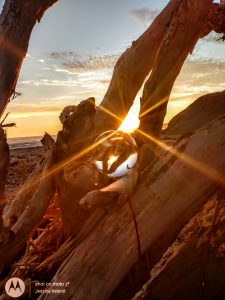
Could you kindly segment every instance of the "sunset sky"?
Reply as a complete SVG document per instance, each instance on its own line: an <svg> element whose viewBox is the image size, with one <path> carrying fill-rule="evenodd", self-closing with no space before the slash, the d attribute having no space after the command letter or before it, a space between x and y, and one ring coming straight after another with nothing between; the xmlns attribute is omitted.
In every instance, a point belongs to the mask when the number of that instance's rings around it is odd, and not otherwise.
<svg viewBox="0 0 225 300"><path fill-rule="evenodd" d="M144 32L158 12L167 4L169 0L60 0L57 4L48 10L40 24L36 25L31 38L27 56L23 65L17 86L17 91L22 93L21 97L17 98L11 102L7 109L10 113L8 122L16 122L17 127L8 129L8 137L42 135L46 131L54 135L60 128L58 116L63 107L70 104L76 104L90 96L94 96L99 104L106 92L115 62L129 45ZM169 104L166 122L174 115L187 106L201 95L216 91L224 90L225 66L225 43L216 41L216 35L211 35L199 42L194 52L188 59L174 87ZM138 112L138 101L136 101L132 112ZM1 8L4 2L0 0Z"/></svg>

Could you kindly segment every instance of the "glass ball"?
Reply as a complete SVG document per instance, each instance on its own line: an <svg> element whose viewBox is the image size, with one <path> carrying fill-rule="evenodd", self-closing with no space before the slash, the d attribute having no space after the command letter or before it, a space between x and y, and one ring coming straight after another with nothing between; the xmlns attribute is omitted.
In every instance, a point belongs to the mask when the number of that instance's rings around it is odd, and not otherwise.
<svg viewBox="0 0 225 300"><path fill-rule="evenodd" d="M136 165L138 156L137 151L137 146L134 139L127 133L118 130L114 131L113 129L102 134L97 138L95 142L96 146L93 152L93 160L96 167L100 172L105 174L110 177L120 177L126 175Z"/></svg>

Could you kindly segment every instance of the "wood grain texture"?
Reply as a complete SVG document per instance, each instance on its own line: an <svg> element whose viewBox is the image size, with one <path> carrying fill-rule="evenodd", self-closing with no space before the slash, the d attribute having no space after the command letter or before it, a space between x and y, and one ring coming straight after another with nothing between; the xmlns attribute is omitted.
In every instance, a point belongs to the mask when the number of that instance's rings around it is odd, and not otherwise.
<svg viewBox="0 0 225 300"><path fill-rule="evenodd" d="M182 155L170 167L167 171L162 173L150 186L140 185L131 199L136 216L142 252L152 247L163 235L165 243L157 250L163 253L184 225L199 209L207 199L207 196L214 192L219 183L204 172L199 172L194 168L183 161L182 156L189 156L223 175L225 168L225 158L223 154L225 150L225 116L198 132L191 137ZM66 295L63 295L64 299L87 299L91 294L91 299L108 299L115 288L130 268L138 260L138 251L136 235L132 216L129 205L125 204L122 208L113 210L107 214L79 244L61 266L54 277L52 282L70 282ZM59 295L50 294L40 297L40 299L60 299Z"/></svg>

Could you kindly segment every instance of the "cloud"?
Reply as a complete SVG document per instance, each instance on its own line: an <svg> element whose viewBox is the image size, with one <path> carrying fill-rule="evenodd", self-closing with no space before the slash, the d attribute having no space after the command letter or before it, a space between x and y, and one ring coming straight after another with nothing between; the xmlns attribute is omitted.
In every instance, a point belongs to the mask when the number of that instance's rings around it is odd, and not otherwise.
<svg viewBox="0 0 225 300"><path fill-rule="evenodd" d="M74 73L72 72L69 71L69 70L57 68L53 70L56 72L58 72L65 73L71 75Z"/></svg>
<svg viewBox="0 0 225 300"><path fill-rule="evenodd" d="M111 77L111 73L103 70L98 70L94 71L87 71L82 73L74 74L69 77L67 72L60 72L64 77L56 79L52 78L46 78L23 80L18 83L20 88L34 87L38 89L40 87L45 88L43 87L50 88L70 88L76 90L77 92L84 91L88 94L91 90L94 93L104 92L108 85ZM57 76L54 77L57 78Z"/></svg>
<svg viewBox="0 0 225 300"><path fill-rule="evenodd" d="M78 82L77 80L70 79L60 80L56 79L52 80L47 78L43 78L39 80L28 80L20 81L19 84L22 85L28 86L30 85L38 87L41 86L47 86L70 87L75 86L79 83Z"/></svg>
<svg viewBox="0 0 225 300"><path fill-rule="evenodd" d="M9 106L10 116L15 113L21 114L32 113L36 113L41 112L39 113L55 112L59 111L62 107L63 104L59 102L57 103L52 103L52 101L48 103L42 102L44 103L34 104L23 103L19 104L12 104Z"/></svg>
<svg viewBox="0 0 225 300"><path fill-rule="evenodd" d="M24 89L28 86L33 87L33 92L39 91L39 87L47 87L44 91L48 94L51 87L51 97L61 96L68 91L72 92L75 91L74 98L80 100L90 95L102 98L106 91L110 81L114 65L118 57L117 55L97 57L80 55L75 52L52 52L50 55L50 59L49 66L51 66L50 70L41 78L23 80L19 82L19 86ZM216 59L207 59L204 57L199 55L197 56L190 56L185 63L177 80L174 86L171 100L182 100L192 101L200 96L204 94L222 90L224 89L225 67L225 61Z"/></svg>
<svg viewBox="0 0 225 300"><path fill-rule="evenodd" d="M107 69L112 69L116 62L118 58L118 55L93 56L89 55L82 55L75 52L69 51L70 52L65 51L67 52L51 52L49 55L50 60L52 60L58 63L67 70L65 71L67 72L71 72L75 73L79 72L92 71ZM62 72L62 68L56 68L55 71Z"/></svg>
<svg viewBox="0 0 225 300"><path fill-rule="evenodd" d="M213 87L215 86L224 85L225 69L225 60L213 59L197 58L199 59L188 59L183 68L183 76L181 76L182 81L187 83L193 87L201 85L208 85Z"/></svg>
<svg viewBox="0 0 225 300"><path fill-rule="evenodd" d="M194 59L189 58L185 63L175 83L171 97L172 101L182 100L189 101L189 105L193 101L204 94L211 93L224 90L225 88L224 77L225 79L225 61L221 60L211 59L207 59L199 57Z"/></svg>
<svg viewBox="0 0 225 300"><path fill-rule="evenodd" d="M42 68L43 73L38 76L37 72L33 78L23 78L17 83L20 89L28 91L28 87L36 88L32 92L40 91L39 87L45 88L45 91L49 91L49 89L63 88L67 89L70 88L75 90L80 94L81 91L88 93L91 91L98 94L105 92L112 76L113 68L118 58L118 55L93 56L87 55L81 55L75 52L51 52L46 59L47 68Z"/></svg>
<svg viewBox="0 0 225 300"><path fill-rule="evenodd" d="M58 115L63 107L70 104L76 104L87 97L94 96L99 104L102 99L109 84L114 66L118 58L118 55L104 56L84 56L74 52L53 52L45 58L48 69L44 71L41 79L37 76L19 82L19 87L26 92L21 100L25 99L24 105L12 107L12 117L24 116L26 111L26 116L37 115ZM189 57L185 63L179 76L174 86L169 105L167 121L172 116L177 113L199 97L205 94L225 89L224 83L225 73L225 60L213 59L207 59L199 53ZM38 105L27 105L28 99L33 99ZM136 100L139 101L141 91Z"/></svg>
<svg viewBox="0 0 225 300"><path fill-rule="evenodd" d="M132 17L144 24L145 26L149 26L158 14L159 12L159 10L152 10L147 8L143 8L141 9L132 9L128 11L128 14Z"/></svg>
<svg viewBox="0 0 225 300"><path fill-rule="evenodd" d="M222 43L220 44L224 43L222 39L223 34L217 33L213 31L212 32L208 34L208 35L203 38L204 43L205 42L207 42L215 44L219 45L217 44Z"/></svg>

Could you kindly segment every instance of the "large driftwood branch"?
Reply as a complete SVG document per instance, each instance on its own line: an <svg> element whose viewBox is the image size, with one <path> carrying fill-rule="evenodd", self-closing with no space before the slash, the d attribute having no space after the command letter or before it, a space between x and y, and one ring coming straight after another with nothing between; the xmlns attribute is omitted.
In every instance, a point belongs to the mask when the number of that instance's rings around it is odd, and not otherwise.
<svg viewBox="0 0 225 300"><path fill-rule="evenodd" d="M135 96L148 73L154 65L160 44L166 31L168 25L173 23L174 16L183 1L174 0L170 2L160 15L156 19L150 27L131 48L126 51L119 60L115 68L110 86L102 103L100 108L95 112L94 99L90 98L75 108L70 117L64 122L62 131L58 133L56 152L57 158L56 158L58 164L69 158L74 156L76 161L76 154L90 145L93 140L86 138L96 134L100 130L106 130L110 128L116 128L121 115L127 113L133 101ZM68 181L61 171L57 176L57 183L60 195L62 215L67 233L78 233L83 223L87 219L88 215L80 210L78 203L81 198L89 191L95 189L91 180L87 178L88 183L85 187L75 186ZM115 114L117 117L110 117L110 114L106 113L104 109L109 110L111 114ZM198 28L198 37L199 37L199 27L203 28L197 22ZM185 45L190 41L190 37L188 38ZM190 9L186 15L190 16ZM71 199L73 199L73 205L71 205ZM99 180L94 176L98 183ZM95 126L95 131L92 130ZM204 12L209 10L205 9Z"/></svg>
<svg viewBox="0 0 225 300"><path fill-rule="evenodd" d="M140 130L148 134L158 138L161 132L162 127L170 94L175 81L189 53L191 53L195 45L200 38L209 33L208 19L212 6L211 0L205 0L201 1L197 0L191 0L189 1L182 1L171 23L161 45L155 66L149 78L146 82L144 88L143 95L141 99L141 108L139 116L140 122ZM154 150L155 146L146 136L140 134L140 137L147 145L148 143Z"/></svg>
<svg viewBox="0 0 225 300"><path fill-rule="evenodd" d="M140 185L131 200L136 217L142 253L152 247L159 238L164 236L164 244L158 251L162 254L170 244L184 224L193 216L207 199L207 196L214 192L218 184L217 180L221 183L225 183L223 174L225 170L225 138L224 134L225 126L225 116L198 132L191 137L185 150L166 172L163 172L151 186L146 186L144 182ZM86 299L91 295L92 299L108 299L115 288L138 258L138 244L133 219L129 205L125 204L119 211L114 209L105 216L92 231L74 250L55 275L53 281L58 282L65 281L70 283L64 298ZM186 157L192 157L196 162L196 166L187 164ZM39 297L41 299L55 299L55 293ZM203 173L207 170L212 172Z"/></svg>
<svg viewBox="0 0 225 300"><path fill-rule="evenodd" d="M118 128L122 119L124 119L133 103L133 102L145 79L154 66L159 48L167 28L171 21L174 14L182 1L180 0L171 0L164 10L162 11L150 26L137 40L133 42L131 47L126 50L119 59L115 66L112 78L108 89L101 104L96 113L95 122L97 132L99 131ZM117 116L117 118L111 116L113 115Z"/></svg>
<svg viewBox="0 0 225 300"><path fill-rule="evenodd" d="M18 1L6 0L0 17L0 93L0 118L10 100L10 98L16 96L15 90L17 81L23 60L26 54L28 47L30 36L36 21L39 21L46 10L58 0L39 1L31 0Z"/></svg>

